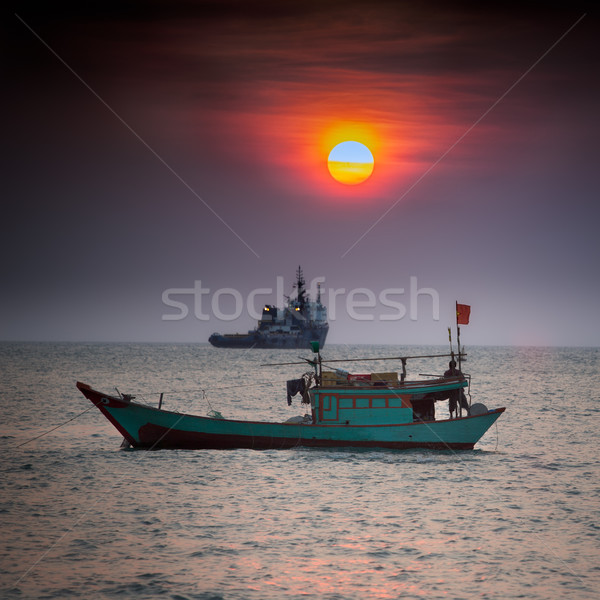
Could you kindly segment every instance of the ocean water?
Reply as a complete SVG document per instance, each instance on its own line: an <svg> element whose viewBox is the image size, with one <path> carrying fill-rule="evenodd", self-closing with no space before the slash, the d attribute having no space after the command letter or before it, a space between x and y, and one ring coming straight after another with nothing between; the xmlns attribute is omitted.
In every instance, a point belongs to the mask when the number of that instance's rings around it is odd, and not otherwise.
<svg viewBox="0 0 600 600"><path fill-rule="evenodd" d="M0 598L147 598L233 600L412 598L477 599L598 599L600 587L599 349L513 348L471 348L463 370L472 375L472 401L508 409L472 452L300 449L281 451L120 451L121 436L75 388L77 379L109 392L116 388L153 404L164 391L164 407L199 414L218 409L225 417L282 420L304 413L298 399L288 408L284 381L302 375L303 365L260 367L261 363L295 361L302 351L228 350L201 345L0 344ZM328 358L412 355L446 351L445 347L326 346L323 355ZM408 362L409 376L444 371L447 358ZM354 372L398 370L397 360L380 363L349 363ZM438 405L438 415L448 410Z"/></svg>

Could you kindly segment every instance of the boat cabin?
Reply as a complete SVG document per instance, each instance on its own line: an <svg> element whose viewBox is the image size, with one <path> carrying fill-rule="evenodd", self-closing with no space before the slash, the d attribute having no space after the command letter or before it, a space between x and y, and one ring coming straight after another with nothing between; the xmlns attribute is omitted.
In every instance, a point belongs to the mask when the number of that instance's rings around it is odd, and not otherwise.
<svg viewBox="0 0 600 600"><path fill-rule="evenodd" d="M463 377L440 378L428 381L399 381L397 373L346 374L337 370L337 372L322 372L320 385L309 390L313 420L314 424L343 425L395 425L411 423L415 421L435 421L435 402L446 400L461 393L463 388L468 386L468 381Z"/></svg>

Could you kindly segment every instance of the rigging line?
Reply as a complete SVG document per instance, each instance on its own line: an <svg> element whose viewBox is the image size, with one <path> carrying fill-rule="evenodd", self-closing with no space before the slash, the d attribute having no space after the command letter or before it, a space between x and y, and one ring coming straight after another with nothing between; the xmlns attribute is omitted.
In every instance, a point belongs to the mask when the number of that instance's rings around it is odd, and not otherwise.
<svg viewBox="0 0 600 600"><path fill-rule="evenodd" d="M211 392L230 389L245 388L267 385L272 386L278 383L283 383L287 381L287 379L280 379L282 380L255 382L257 383L242 384L229 386L196 388L194 389L172 390L162 391L145 391L135 392L140 396L148 395L147 396L159 394L179 394L197 392Z"/></svg>
<svg viewBox="0 0 600 600"><path fill-rule="evenodd" d="M321 363L346 362L357 362L374 361L420 359L423 358L435 358L457 356L458 353L451 354L446 354L421 355L407 356L399 356L377 357L348 358L342 359L322 359ZM307 362L313 365L313 361L303 358L304 362L299 361L286 363L267 363L259 365L261 366L278 366L298 364L304 364ZM463 351L462 356L468 356Z"/></svg>
<svg viewBox="0 0 600 600"><path fill-rule="evenodd" d="M63 64L96 98L124 126L164 165L181 183L228 229L241 242L258 258L260 258L259 254L206 202L162 157L99 95L54 49L30 26L16 13L14 13L16 18Z"/></svg>
<svg viewBox="0 0 600 600"><path fill-rule="evenodd" d="M47 435L83 415L97 406L93 404L93 405L82 412L61 424L60 424L49 430L16 446L18 448Z"/></svg>
<svg viewBox="0 0 600 600"><path fill-rule="evenodd" d="M424 173L403 193L399 197L341 256L342 259L371 232L427 175L474 129L524 78L582 21L588 13L584 13L519 77L470 127L434 162L428 167Z"/></svg>

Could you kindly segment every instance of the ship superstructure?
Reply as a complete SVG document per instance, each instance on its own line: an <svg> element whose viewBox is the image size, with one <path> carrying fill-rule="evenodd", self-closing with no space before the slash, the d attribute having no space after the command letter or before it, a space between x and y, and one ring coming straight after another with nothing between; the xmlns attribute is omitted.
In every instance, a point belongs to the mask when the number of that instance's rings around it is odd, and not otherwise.
<svg viewBox="0 0 600 600"><path fill-rule="evenodd" d="M319 286L315 302L311 300L306 290L306 284L300 265L296 273L296 294L295 298L289 298L285 307L279 308L273 305L265 305L256 328L244 334L223 334L215 333L210 336L209 341L213 346L232 348L308 348L311 341L318 341L321 347L324 346L329 327L327 320L327 308L322 304Z"/></svg>

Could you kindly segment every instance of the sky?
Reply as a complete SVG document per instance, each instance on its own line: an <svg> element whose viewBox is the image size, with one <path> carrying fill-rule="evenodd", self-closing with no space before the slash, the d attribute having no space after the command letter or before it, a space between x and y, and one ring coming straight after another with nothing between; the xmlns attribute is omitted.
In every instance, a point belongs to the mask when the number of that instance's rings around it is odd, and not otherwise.
<svg viewBox="0 0 600 600"><path fill-rule="evenodd" d="M212 332L231 333L251 329L263 303L280 303L293 292L295 270L300 264L313 294L318 279L330 316L329 343L445 344L457 301L472 306L470 323L460 329L465 345L600 346L599 207L600 60L597 11L580 2L548 3L403 2L399 1L199 2L151 2L87 3L79 8L16 3L3 24L3 215L0 240L0 340L23 341L206 342ZM374 172L364 183L348 186L331 178L326 160L333 147L346 140L367 145L374 158Z"/></svg>

